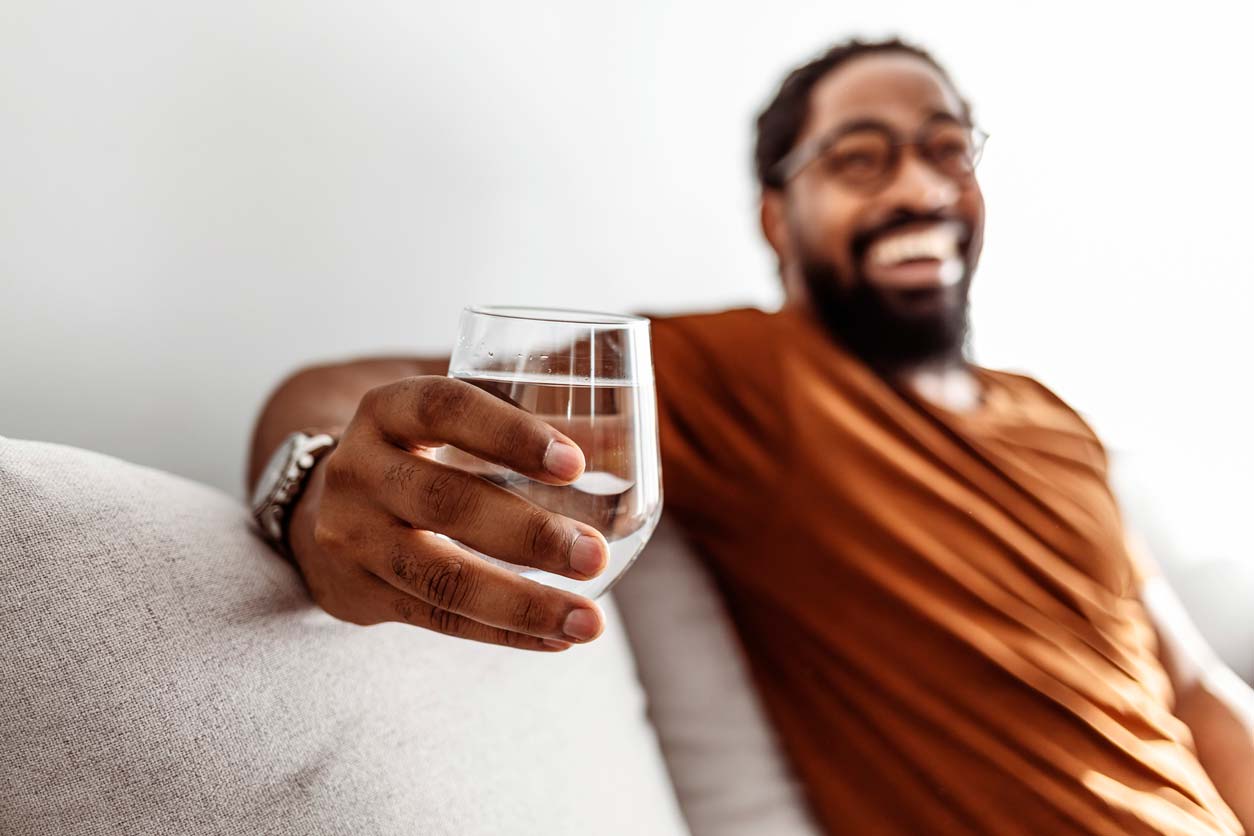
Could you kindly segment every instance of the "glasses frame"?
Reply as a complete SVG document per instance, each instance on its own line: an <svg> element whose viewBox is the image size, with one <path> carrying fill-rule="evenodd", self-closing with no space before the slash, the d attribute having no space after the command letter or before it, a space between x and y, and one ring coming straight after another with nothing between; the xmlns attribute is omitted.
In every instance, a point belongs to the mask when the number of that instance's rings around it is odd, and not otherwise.
<svg viewBox="0 0 1254 836"><path fill-rule="evenodd" d="M916 149L926 144L931 130L939 123L958 124L970 133L972 145L972 160L963 180L973 175L982 157L985 145L990 134L972 123L962 121L930 119L919 128L913 139L904 139L900 132L881 122L872 120L863 120L840 126L826 134L794 148L772 167L779 188L785 186L826 153L838 141L849 134L868 129L881 131L889 136L892 156L884 174L876 180L860 187L869 189L880 188L899 170L903 157L902 150L908 147ZM925 155L919 155L921 159L944 176L954 179L952 175L940 169Z"/></svg>

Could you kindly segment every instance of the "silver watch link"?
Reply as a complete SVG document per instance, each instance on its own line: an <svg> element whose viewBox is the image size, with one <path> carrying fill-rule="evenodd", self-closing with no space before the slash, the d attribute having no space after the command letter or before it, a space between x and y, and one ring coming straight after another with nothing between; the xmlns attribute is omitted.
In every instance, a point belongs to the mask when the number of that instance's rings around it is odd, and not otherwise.
<svg viewBox="0 0 1254 836"><path fill-rule="evenodd" d="M289 517L317 461L335 447L336 439L328 434L322 433L310 435L304 432L294 432L283 440L267 464L254 489L251 502L252 513L265 539L286 557L292 557L287 537Z"/></svg>

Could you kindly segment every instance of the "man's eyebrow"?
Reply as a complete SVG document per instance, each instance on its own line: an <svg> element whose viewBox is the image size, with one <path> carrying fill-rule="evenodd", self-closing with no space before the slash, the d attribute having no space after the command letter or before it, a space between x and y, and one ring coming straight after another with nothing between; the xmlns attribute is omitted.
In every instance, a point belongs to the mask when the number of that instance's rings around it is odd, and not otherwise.
<svg viewBox="0 0 1254 836"><path fill-rule="evenodd" d="M883 120L867 117L862 117L849 120L839 123L834 127L821 133L819 137L833 137L860 130L871 129L876 130L891 129L890 125Z"/></svg>
<svg viewBox="0 0 1254 836"><path fill-rule="evenodd" d="M949 111L941 111L937 110L930 113L924 121L924 124L939 121L947 121L964 125L967 121L965 117Z"/></svg>
<svg viewBox="0 0 1254 836"><path fill-rule="evenodd" d="M870 129L874 130L893 129L886 121L870 117L858 117L839 123L834 127L820 134L820 138L832 138L860 130ZM923 121L923 125L941 121L959 124L965 124L965 118L946 110L936 110L929 113Z"/></svg>

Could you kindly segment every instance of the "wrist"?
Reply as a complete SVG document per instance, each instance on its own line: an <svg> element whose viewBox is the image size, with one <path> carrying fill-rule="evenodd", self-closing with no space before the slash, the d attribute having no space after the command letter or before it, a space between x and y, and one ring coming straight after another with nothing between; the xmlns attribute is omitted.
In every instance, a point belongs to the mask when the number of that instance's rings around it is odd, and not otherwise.
<svg viewBox="0 0 1254 836"><path fill-rule="evenodd" d="M314 534L325 483L326 462L331 457L327 455L320 458L308 476L304 490L297 498L292 508L287 535L287 543L288 555L299 568L303 567L302 558L309 553L315 545Z"/></svg>
<svg viewBox="0 0 1254 836"><path fill-rule="evenodd" d="M304 431L296 431L289 435L272 455L254 490L251 504L254 517L264 538L278 551L286 557L292 557L290 535L295 511L306 491L314 471L321 460L327 457L336 445L337 439L329 433L319 432L312 435Z"/></svg>

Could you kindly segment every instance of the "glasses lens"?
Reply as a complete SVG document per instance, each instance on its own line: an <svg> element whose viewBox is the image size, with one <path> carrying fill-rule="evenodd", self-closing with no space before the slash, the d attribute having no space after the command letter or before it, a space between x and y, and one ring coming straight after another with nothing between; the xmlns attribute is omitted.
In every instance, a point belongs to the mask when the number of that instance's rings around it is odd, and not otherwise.
<svg viewBox="0 0 1254 836"><path fill-rule="evenodd" d="M823 154L823 166L828 173L845 183L855 185L872 183L884 177L892 166L894 150L892 140L886 133L870 129L862 129L842 135Z"/></svg>
<svg viewBox="0 0 1254 836"><path fill-rule="evenodd" d="M973 158L972 167L978 166L984 151L985 144L988 138L988 134L977 128L972 128Z"/></svg>
<svg viewBox="0 0 1254 836"><path fill-rule="evenodd" d="M921 149L929 161L939 170L952 177L961 177L970 174L974 169L978 156L976 138L972 129L956 124L943 124L931 132Z"/></svg>

